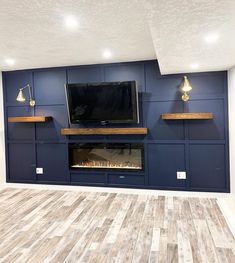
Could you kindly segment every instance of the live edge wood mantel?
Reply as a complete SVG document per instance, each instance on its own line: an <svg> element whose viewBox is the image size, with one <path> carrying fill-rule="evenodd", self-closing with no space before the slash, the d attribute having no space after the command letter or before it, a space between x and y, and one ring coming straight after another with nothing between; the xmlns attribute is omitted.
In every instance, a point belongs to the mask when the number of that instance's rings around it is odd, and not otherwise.
<svg viewBox="0 0 235 263"><path fill-rule="evenodd" d="M46 116L26 116L28 117L24 116L26 117L10 117L8 118L8 122L13 123L20 123L18 122L28 123L45 122L49 121L53 118L52 117Z"/></svg>
<svg viewBox="0 0 235 263"><path fill-rule="evenodd" d="M213 113L209 112L205 112L203 113L166 113L161 115L161 118L165 120L206 120L213 119Z"/></svg>
<svg viewBox="0 0 235 263"><path fill-rule="evenodd" d="M64 128L62 129L61 130L61 134L64 135L146 135L147 133L147 128Z"/></svg>

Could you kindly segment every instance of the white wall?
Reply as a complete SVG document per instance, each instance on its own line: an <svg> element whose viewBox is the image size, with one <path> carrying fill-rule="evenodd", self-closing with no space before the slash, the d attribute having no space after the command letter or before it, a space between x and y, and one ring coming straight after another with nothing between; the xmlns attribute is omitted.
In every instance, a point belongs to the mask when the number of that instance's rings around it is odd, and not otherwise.
<svg viewBox="0 0 235 263"><path fill-rule="evenodd" d="M0 184L2 184L6 182L6 171L5 154L5 147L4 130L4 113L3 98L3 94L2 77L2 73L0 70Z"/></svg>
<svg viewBox="0 0 235 263"><path fill-rule="evenodd" d="M228 93L229 117L229 133L230 147L229 145L230 151L230 173L231 187L231 191L234 195L235 193L235 67L231 69L230 69L228 73Z"/></svg>

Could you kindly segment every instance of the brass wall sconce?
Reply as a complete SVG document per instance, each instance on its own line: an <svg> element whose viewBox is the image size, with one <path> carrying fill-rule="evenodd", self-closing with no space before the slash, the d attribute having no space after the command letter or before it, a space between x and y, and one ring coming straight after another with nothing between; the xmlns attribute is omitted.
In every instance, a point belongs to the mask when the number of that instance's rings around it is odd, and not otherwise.
<svg viewBox="0 0 235 263"><path fill-rule="evenodd" d="M184 102L187 102L188 101L190 96L189 95L188 93L192 90L192 86L191 86L187 77L188 76L184 76L183 85L182 83L181 90L183 94L182 97L181 97Z"/></svg>
<svg viewBox="0 0 235 263"><path fill-rule="evenodd" d="M32 107L34 107L36 103L34 99L32 97L31 87L28 83L27 85L19 89L19 92L17 97L16 100L20 102L25 102L26 99L23 93L23 90L27 88L28 88L29 94L29 105Z"/></svg>

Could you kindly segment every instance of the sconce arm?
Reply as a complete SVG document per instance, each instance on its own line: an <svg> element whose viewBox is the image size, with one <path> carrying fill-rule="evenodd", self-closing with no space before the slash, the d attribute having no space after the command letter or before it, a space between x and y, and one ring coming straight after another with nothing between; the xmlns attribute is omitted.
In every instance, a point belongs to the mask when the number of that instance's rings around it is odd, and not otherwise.
<svg viewBox="0 0 235 263"><path fill-rule="evenodd" d="M21 88L20 89L20 90L24 90L24 89L28 88L30 100L33 100L32 97L31 87L30 84L27 84L27 85Z"/></svg>

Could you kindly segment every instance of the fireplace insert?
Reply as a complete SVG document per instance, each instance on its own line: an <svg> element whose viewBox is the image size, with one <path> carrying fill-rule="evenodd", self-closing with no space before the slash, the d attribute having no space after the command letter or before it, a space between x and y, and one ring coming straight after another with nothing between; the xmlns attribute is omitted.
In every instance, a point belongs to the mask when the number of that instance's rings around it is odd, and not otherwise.
<svg viewBox="0 0 235 263"><path fill-rule="evenodd" d="M69 161L70 169L94 169L98 170L104 169L115 170L144 171L144 149L143 144L127 143L87 143L85 144L69 144Z"/></svg>

